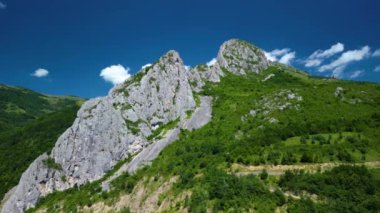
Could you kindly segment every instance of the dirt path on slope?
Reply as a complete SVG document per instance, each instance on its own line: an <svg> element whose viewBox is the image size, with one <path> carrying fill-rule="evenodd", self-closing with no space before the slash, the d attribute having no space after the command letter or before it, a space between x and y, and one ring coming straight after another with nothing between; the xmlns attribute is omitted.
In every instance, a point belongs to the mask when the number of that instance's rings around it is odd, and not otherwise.
<svg viewBox="0 0 380 213"><path fill-rule="evenodd" d="M363 165L369 168L380 168L380 161L370 161L372 162L356 163L337 163L339 162L331 163L323 163L307 164L285 165L257 165L259 166L250 165L248 166L240 164L232 164L230 172L237 175L247 175L252 174L257 175L261 173L265 169L269 175L273 175L275 176L282 175L288 170L302 170L313 173L313 172L330 170L335 167L342 165L354 165L359 166Z"/></svg>

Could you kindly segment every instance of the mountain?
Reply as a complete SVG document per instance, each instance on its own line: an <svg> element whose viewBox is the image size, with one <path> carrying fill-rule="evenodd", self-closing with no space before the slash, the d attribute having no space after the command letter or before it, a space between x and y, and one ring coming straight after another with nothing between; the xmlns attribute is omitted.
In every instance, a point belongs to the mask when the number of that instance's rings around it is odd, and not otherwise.
<svg viewBox="0 0 380 213"><path fill-rule="evenodd" d="M22 174L33 161L36 157L45 152L50 151L59 135L72 124L79 106L85 100L75 97L53 96L44 95L27 89L4 85L0 85L0 163L1 161L0 170L0 200L3 196L11 187L16 186Z"/></svg>
<svg viewBox="0 0 380 213"><path fill-rule="evenodd" d="M11 86L0 84L0 132L2 132L15 127L20 127L48 113L54 112L58 110L62 109L68 106L71 106L82 103L84 100L78 97L68 96L55 96L45 95L35 92L31 90L19 87Z"/></svg>
<svg viewBox="0 0 380 213"><path fill-rule="evenodd" d="M73 125L60 136L51 152L40 155L23 174L17 187L11 192L3 207L2 212L64 212L216 212L220 211L299 212L319 211L324 212L375 212L380 210L379 134L380 122L380 84L346 81L329 78L317 78L297 69L281 64L268 61L260 49L244 41L233 39L222 44L215 64L211 66L201 64L187 71L177 51L169 51L151 66L141 70L129 80L113 88L106 97L92 99L83 104Z"/></svg>

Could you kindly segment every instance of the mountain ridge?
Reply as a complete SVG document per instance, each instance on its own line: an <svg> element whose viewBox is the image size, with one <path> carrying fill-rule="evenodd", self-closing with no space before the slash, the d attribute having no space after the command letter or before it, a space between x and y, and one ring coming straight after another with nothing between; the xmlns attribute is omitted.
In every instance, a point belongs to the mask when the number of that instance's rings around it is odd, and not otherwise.
<svg viewBox="0 0 380 213"><path fill-rule="evenodd" d="M259 131L269 125L281 124L281 119L275 116L280 112L286 110L301 111L303 102L302 90L290 87L292 82L296 82L295 86L302 86L302 80L308 75L290 71L267 60L261 50L248 43L234 39L223 43L218 54L217 63L211 66L197 66L193 69L187 71L178 53L174 51L170 51L161 57L158 62L140 71L133 77L124 83L113 88L106 97L91 99L83 105L73 126L64 133L57 142L50 156L42 154L24 174L15 192L5 204L2 212L21 212L28 208L33 207L40 198L56 190L63 190L101 179L104 175L114 167L118 161L129 158L133 154L133 160L138 159L139 153L143 153L157 139L165 139L165 125L177 120L180 124L193 117L205 97L214 97L213 108L218 106L220 99L224 100L223 94L216 97L211 90L223 78L239 79L244 84L239 87L244 91L254 91L252 87L241 87L245 84L253 87L253 83L262 84L265 90L264 82L279 83L277 92L271 90L260 99L252 101L256 109L252 109L238 119L243 123L252 123L258 127L254 131ZM254 137L251 133L246 135L239 133L245 129L237 127L239 131L227 137L238 139L244 137ZM237 104L245 104L232 101L228 109L234 109L238 108ZM212 119L225 119L226 115L214 118L216 112L212 111ZM261 123L255 123L255 117L264 117ZM211 152L216 154L221 152L219 147ZM292 133L285 133L282 137L286 138ZM226 93L235 89L227 87ZM257 88L255 92L260 94L261 89ZM280 86L287 86L291 88L285 89ZM159 154L154 152L153 159ZM170 125L169 133L174 127ZM292 162L293 158L289 157L288 161ZM300 78L300 82L293 80ZM182 179L187 176L180 175ZM237 97L241 94L234 93ZM246 80L251 78L253 82ZM47 166L45 162L51 162Z"/></svg>

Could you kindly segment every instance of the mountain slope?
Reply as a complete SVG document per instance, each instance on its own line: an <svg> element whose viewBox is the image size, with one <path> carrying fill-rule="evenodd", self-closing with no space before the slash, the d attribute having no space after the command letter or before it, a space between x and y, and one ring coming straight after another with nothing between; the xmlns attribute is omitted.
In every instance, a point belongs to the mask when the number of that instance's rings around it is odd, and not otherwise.
<svg viewBox="0 0 380 213"><path fill-rule="evenodd" d="M0 85L0 132L2 132L15 127L20 127L35 119L48 113L56 111L64 108L68 106L72 106L83 101L83 99L77 97L61 96L51 96L45 95L23 88L11 86L4 85Z"/></svg>
<svg viewBox="0 0 380 213"><path fill-rule="evenodd" d="M89 183L83 182L81 187L55 192L39 200L40 195L50 194L51 188L37 188L38 197L22 196L22 192L36 189L29 186L52 182L58 185L69 180L57 180L62 171L66 173L71 164L64 161L58 155L42 156L32 164L19 183L19 193L13 194L13 199L21 199L23 206L18 206L11 199L3 210L21 211L39 201L36 207L28 211L69 212L105 212L112 211L131 212L182 211L186 212L227 211L235 210L267 212L282 211L298 212L319 211L325 212L338 211L351 212L379 211L380 184L377 170L369 170L364 167L350 166L353 162L379 161L380 95L380 86L376 84L345 81L312 77L301 71L280 64L267 62L261 51L248 43L238 40L230 40L223 44L218 55L218 63L210 67L201 65L189 71L183 69L182 60L174 53L163 56L158 63L136 75L132 79L112 90L109 96L101 100L93 100L83 106L80 113L83 118L90 118L88 126L99 125L97 120L105 121L97 112L83 113L91 109L95 110L93 102L99 103L108 99L117 111L111 114L120 113L136 120L125 120L126 134L134 139L117 165L115 157L105 169L93 164L91 169L102 169L103 174ZM280 177L264 172L258 178L249 172L251 166L257 165L323 163L324 162L338 162L350 165L337 167L322 174L312 169L310 174L288 172ZM140 143L133 135L146 142L143 146L149 147L172 134L172 130L181 127L177 141L169 145L150 163L145 161L142 165L151 165L129 173L122 172L148 148L132 149ZM193 117L202 97L212 97L212 116L209 122L195 129L188 129L180 124ZM54 159L53 163L61 165L62 170L48 169L40 162L44 159ZM86 144L85 136L66 144ZM42 174L47 171L48 178L35 180L33 174ZM177 103L185 98L190 104L179 109ZM162 88L168 88L160 100L155 93ZM109 138L99 150L119 139ZM103 151L112 152L121 148L106 147ZM90 133L102 132L99 126L95 126ZM55 146L56 153L62 143L60 139ZM111 122L118 132L124 129ZM101 189L108 180L109 187ZM88 127L74 124L79 129ZM181 87L187 89L180 95ZM151 79L153 74L159 81ZM88 153L91 147L84 147ZM57 187L52 189L65 189L65 187ZM62 152L73 149L63 148ZM161 110L166 104L169 108ZM341 194L334 197L334 192ZM356 178L349 179L350 174ZM78 155L87 158L86 154Z"/></svg>
<svg viewBox="0 0 380 213"><path fill-rule="evenodd" d="M0 106L2 109L0 112L0 170L0 200L3 196L11 187L16 186L22 173L36 157L45 152L50 151L59 135L71 124L83 99L75 97L48 96L29 90L22 88L0 85Z"/></svg>
<svg viewBox="0 0 380 213"><path fill-rule="evenodd" d="M129 209L133 212L154 212L160 210L202 212L208 209L224 211L231 209L254 209L260 212L273 212L277 209L286 208L290 211L312 211L304 209L313 208L325 212L345 211L347 206L360 206L359 212L369 211L370 207L365 204L378 200L379 188L379 181L373 178L367 170L363 171L355 167L342 167L329 173L314 176L310 175L304 177L297 173L293 176L300 177L297 183L290 182L289 175L282 177L279 183L275 176L268 181L263 181L253 176L243 176L238 178L230 173L244 172L247 165L268 164L304 164L303 154L312 156L307 162L321 163L326 162L347 162L379 161L379 122L378 117L379 109L375 107L379 104L379 84L349 82L332 79L318 79L301 74L292 73L277 67L271 67L259 75L236 76L228 73L218 84L208 84L203 94L214 96L212 121L205 126L192 132L184 131L178 140L164 150L151 166L139 171L134 175L121 176L113 181L111 191L107 193L100 191L101 181L88 184L79 190L54 193L41 201L36 209L55 211L72 211L79 206L81 211L94 212L120 211ZM328 189L317 191L307 188L312 193L317 193L321 200L326 196L330 201L326 203L310 202L307 193L302 201L289 196L286 201L282 190L301 192L305 187L304 183L315 182L336 176L338 181L350 180L352 174L360 181L353 186L332 185L327 182L327 188L347 197L335 197L326 193ZM252 116L250 112L256 107L255 101L285 91L292 93L302 98L298 109L294 105L282 110L276 109L265 116L258 114ZM351 91L366 91L355 97L366 101L355 103L335 96L335 91L338 86ZM371 185L377 194L360 191ZM348 198L352 190L359 190L355 196ZM302 135L309 136L304 143L299 140ZM270 79L263 82L269 73L276 75ZM277 123L270 123L271 118L279 119ZM361 146L363 140L368 140L368 144ZM352 97L348 91L345 97ZM331 101L331 107L325 104ZM79 203L77 200L86 196ZM318 137L312 142L314 135ZM240 170L232 170L238 166ZM352 144L352 138L357 141ZM362 154L363 147L366 151Z"/></svg>

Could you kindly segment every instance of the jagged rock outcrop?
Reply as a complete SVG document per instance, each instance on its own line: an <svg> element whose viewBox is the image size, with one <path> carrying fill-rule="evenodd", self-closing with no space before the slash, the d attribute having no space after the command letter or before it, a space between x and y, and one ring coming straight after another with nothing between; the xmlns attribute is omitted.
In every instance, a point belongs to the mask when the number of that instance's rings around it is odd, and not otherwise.
<svg viewBox="0 0 380 213"><path fill-rule="evenodd" d="M219 51L217 59L219 66L224 67L229 71L235 74L245 74L248 72L257 72L268 67L269 63L263 52L258 48L247 42L240 40L236 39L232 39L223 43Z"/></svg>
<svg viewBox="0 0 380 213"><path fill-rule="evenodd" d="M62 190L99 179L120 160L125 158L130 154L140 153L144 148L148 146L152 149L147 149L148 156L144 155L144 161L153 159L159 153L153 151L154 155L149 156L150 151L158 147L148 145L152 142L147 139L157 127L178 119L182 122L187 120L187 112L196 108L193 92L200 92L206 81L219 82L227 71L237 74L244 74L251 71L256 72L267 68L268 62L261 50L243 41L233 39L224 43L220 49L216 63L212 66L200 65L191 70L187 71L178 53L174 51L170 51L159 59L156 63L139 71L134 77L113 88L106 97L97 98L87 101L81 108L73 125L60 136L50 155L44 154L37 158L23 174L18 185L11 194L3 206L2 213L21 212L35 205L40 197L57 190ZM211 117L211 99L203 96L201 107L194 112L195 119L191 119L182 124L182 128L194 129L200 127L209 121ZM180 129L176 128L172 130L178 132L162 144L172 143ZM135 167L128 167L128 171L135 171L141 164L138 160ZM159 151L164 147L159 145Z"/></svg>
<svg viewBox="0 0 380 213"><path fill-rule="evenodd" d="M208 65L202 64L198 65L192 69L188 70L188 75L192 89L196 92L197 92L201 91L203 86L204 86L206 81L215 82L220 82L220 77L222 77L225 75L217 63L209 67Z"/></svg>
<svg viewBox="0 0 380 213"><path fill-rule="evenodd" d="M181 129L186 129L190 131L197 129L203 126L208 123L211 119L211 115L212 109L211 105L212 101L212 97L204 96L200 96L200 105L194 112L190 118L186 118L180 121L177 126L170 130L158 140L148 146L135 156L132 161L124 165L110 177L102 183L103 190L108 191L110 188L110 183L125 172L133 174L142 166L148 164L157 157L162 150L168 145L175 141L179 138L179 134Z"/></svg>

